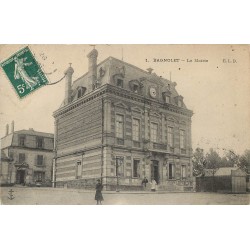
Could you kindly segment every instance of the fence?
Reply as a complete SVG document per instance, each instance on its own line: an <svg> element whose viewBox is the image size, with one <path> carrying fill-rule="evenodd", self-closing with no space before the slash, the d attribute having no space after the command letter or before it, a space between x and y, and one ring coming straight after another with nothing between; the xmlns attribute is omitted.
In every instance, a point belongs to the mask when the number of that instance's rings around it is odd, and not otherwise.
<svg viewBox="0 0 250 250"><path fill-rule="evenodd" d="M206 176L204 177L196 177L196 191L199 192L227 192L231 193L232 191L232 177L230 176Z"/></svg>

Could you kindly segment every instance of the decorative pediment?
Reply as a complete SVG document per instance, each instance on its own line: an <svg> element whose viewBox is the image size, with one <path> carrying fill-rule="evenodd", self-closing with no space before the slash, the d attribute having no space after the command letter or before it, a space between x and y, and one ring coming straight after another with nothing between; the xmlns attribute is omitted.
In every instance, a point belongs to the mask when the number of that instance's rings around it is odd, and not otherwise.
<svg viewBox="0 0 250 250"><path fill-rule="evenodd" d="M162 116L160 114L154 111L152 112L150 112L150 116L153 116L159 118Z"/></svg>
<svg viewBox="0 0 250 250"><path fill-rule="evenodd" d="M131 108L132 112L141 113L143 112L140 108L136 107L133 107Z"/></svg>
<svg viewBox="0 0 250 250"><path fill-rule="evenodd" d="M124 77L124 75L120 74L115 74L111 77L113 78L113 82L116 83L117 81L117 79L123 79Z"/></svg>
<svg viewBox="0 0 250 250"><path fill-rule="evenodd" d="M172 92L170 90L166 90L166 91L162 93L164 99L166 96L171 96Z"/></svg>
<svg viewBox="0 0 250 250"><path fill-rule="evenodd" d="M186 125L186 122L185 121L181 121L180 124L182 125Z"/></svg>
<svg viewBox="0 0 250 250"><path fill-rule="evenodd" d="M136 79L134 80L129 81L129 84L130 90L134 92L135 93L141 93L143 87L143 83Z"/></svg>
<svg viewBox="0 0 250 250"><path fill-rule="evenodd" d="M177 123L178 123L178 121L175 117L171 116L170 117L166 117L166 120L170 122Z"/></svg>
<svg viewBox="0 0 250 250"><path fill-rule="evenodd" d="M128 109L128 106L121 102L114 103L114 106L117 107L124 109Z"/></svg>

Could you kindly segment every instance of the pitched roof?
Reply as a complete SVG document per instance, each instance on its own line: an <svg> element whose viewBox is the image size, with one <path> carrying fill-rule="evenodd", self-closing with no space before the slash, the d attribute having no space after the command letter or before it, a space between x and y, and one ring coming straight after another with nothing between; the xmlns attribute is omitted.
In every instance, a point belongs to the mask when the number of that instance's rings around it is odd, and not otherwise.
<svg viewBox="0 0 250 250"><path fill-rule="evenodd" d="M1 139L1 146L0 144L1 148L5 148L11 146L13 137L13 133L12 133L10 134L9 134L5 136L2 138Z"/></svg>
<svg viewBox="0 0 250 250"><path fill-rule="evenodd" d="M27 130L23 130L15 131L14 133L18 134L33 135L39 136L46 137L54 138L54 134L45 132L41 132L33 130L34 129L31 129Z"/></svg>
<svg viewBox="0 0 250 250"><path fill-rule="evenodd" d="M237 170L237 168L235 167L224 167L220 168L216 171L215 176L230 176L232 171L233 170Z"/></svg>
<svg viewBox="0 0 250 250"><path fill-rule="evenodd" d="M0 156L1 160L6 160L4 161L9 160L10 160L10 159L5 153L2 149L1 152L1 156L0 154L1 158Z"/></svg>

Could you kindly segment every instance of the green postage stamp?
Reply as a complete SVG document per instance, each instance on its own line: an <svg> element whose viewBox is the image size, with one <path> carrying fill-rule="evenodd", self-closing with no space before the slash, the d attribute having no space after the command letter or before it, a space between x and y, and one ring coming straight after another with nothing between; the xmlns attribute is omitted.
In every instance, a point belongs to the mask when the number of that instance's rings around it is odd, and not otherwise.
<svg viewBox="0 0 250 250"><path fill-rule="evenodd" d="M20 98L22 98L28 95L32 92L50 82L48 80L40 65L36 60L33 55L28 46L20 50L4 61L0 64L3 70L16 91Z"/></svg>

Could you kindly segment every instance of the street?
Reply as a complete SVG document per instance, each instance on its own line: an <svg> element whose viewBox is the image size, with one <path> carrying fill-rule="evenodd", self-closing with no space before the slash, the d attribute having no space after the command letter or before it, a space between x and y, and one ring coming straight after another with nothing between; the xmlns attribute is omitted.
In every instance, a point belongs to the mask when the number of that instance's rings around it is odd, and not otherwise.
<svg viewBox="0 0 250 250"><path fill-rule="evenodd" d="M154 193L146 192L119 192L103 191L103 196L104 198L103 205L241 205L249 205L250 201L250 194L232 194L210 193L176 193L158 192ZM4 205L95 205L97 202L94 200L95 190L82 190L51 188L45 188L39 187L35 188L23 187L1 187L1 204ZM13 197L11 199L11 192ZM10 190L14 191L10 192Z"/></svg>

